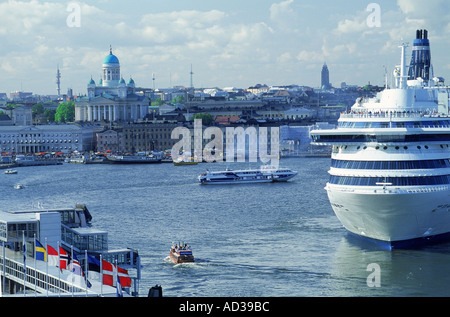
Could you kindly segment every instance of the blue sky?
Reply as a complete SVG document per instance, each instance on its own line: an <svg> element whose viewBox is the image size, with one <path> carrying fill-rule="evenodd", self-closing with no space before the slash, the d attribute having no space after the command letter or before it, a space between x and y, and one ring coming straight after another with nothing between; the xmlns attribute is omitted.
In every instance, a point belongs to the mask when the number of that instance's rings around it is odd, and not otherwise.
<svg viewBox="0 0 450 317"><path fill-rule="evenodd" d="M429 29L435 74L449 79L450 65L447 55L450 31L450 2L446 0L388 0L378 1L346 0L339 1L323 0L234 0L220 1L208 0L125 1L121 0L73 1L10 1L0 1L0 89L7 93L17 90L30 91L40 94L52 94L56 93L55 74L58 63L62 73L61 88L64 93L70 87L77 93L86 93L86 86L91 77L96 81L100 79L102 59L108 54L110 45L121 64L121 74L127 80L131 75L138 86L153 87L152 74L156 77L155 88L190 84L190 68L192 63L195 87L235 87L246 88L255 84L280 85L296 84L317 87L320 83L320 71L324 61L329 66L331 83L337 87L342 82L361 85L368 82L383 85L386 67L389 75L399 62L400 51L397 46L404 41L412 44L416 29ZM79 8L79 26L72 27L67 24L67 18L76 12L70 8L73 3ZM379 7L379 25L369 24L366 19L378 12L366 10L372 2Z"/></svg>

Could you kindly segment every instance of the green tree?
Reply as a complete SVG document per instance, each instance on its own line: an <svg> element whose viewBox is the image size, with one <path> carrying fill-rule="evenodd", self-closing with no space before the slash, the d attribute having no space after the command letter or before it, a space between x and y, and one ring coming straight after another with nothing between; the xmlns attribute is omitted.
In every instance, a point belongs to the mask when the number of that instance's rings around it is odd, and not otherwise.
<svg viewBox="0 0 450 317"><path fill-rule="evenodd" d="M73 122L75 118L75 105L73 101L69 101L71 102L66 102L60 103L58 107L57 108L55 115L55 122Z"/></svg>
<svg viewBox="0 0 450 317"><path fill-rule="evenodd" d="M44 106L40 103L33 105L32 108L32 112L33 116L44 113Z"/></svg>
<svg viewBox="0 0 450 317"><path fill-rule="evenodd" d="M45 109L44 111L44 115L46 118L47 122L55 122L55 117L56 111L51 109Z"/></svg>
<svg viewBox="0 0 450 317"><path fill-rule="evenodd" d="M212 115L208 113L198 113L192 116L193 121L195 119L201 119L203 125L211 125L213 123L214 119Z"/></svg>
<svg viewBox="0 0 450 317"><path fill-rule="evenodd" d="M165 102L163 101L159 98L153 101L151 101L151 106L159 106L164 104Z"/></svg>
<svg viewBox="0 0 450 317"><path fill-rule="evenodd" d="M173 104L180 103L184 102L184 96L178 96L174 98L171 103Z"/></svg>

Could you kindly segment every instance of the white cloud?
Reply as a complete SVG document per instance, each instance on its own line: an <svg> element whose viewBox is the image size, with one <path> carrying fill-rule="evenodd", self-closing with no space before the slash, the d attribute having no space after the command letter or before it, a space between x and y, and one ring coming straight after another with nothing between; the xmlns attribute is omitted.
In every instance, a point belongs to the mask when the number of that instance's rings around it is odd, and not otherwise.
<svg viewBox="0 0 450 317"><path fill-rule="evenodd" d="M324 61L324 55L320 52L319 54L317 51L313 51L301 50L296 57L297 60L301 62L308 63L315 63L319 62L319 63Z"/></svg>
<svg viewBox="0 0 450 317"><path fill-rule="evenodd" d="M335 31L335 32L340 33L354 33L358 32L360 33L368 29L368 27L365 19L361 17L357 18L359 19L349 20L351 19L346 19L338 22L338 25Z"/></svg>
<svg viewBox="0 0 450 317"><path fill-rule="evenodd" d="M217 4L200 0L190 3L180 0L174 0L174 5L152 4L142 1L132 7L118 0L113 0L81 3L81 28L69 28L66 24L68 2L52 0L10 1L0 2L0 69L4 72L0 82L0 92L18 89L17 83L23 82L24 87L41 93L54 91L56 64L61 65L63 86L72 87L76 93L85 93L87 83L91 76L97 81L101 73L101 63L111 44L115 54L120 58L123 77L133 76L138 85L152 86L151 73L156 72L158 86L189 85L190 63L194 68L194 83L207 86L243 86L263 82L270 84L293 83L312 85L320 83L320 70L324 60L328 64L333 80L351 83L366 82L380 68L398 63L398 44L403 40L412 41L418 28L427 28L433 40L433 47L439 43L445 49L432 52L435 63L439 61L448 72L445 54L448 49L445 45L450 33L450 3L445 0L430 0L425 4L418 0L378 1L381 8L381 28L372 28L367 25L367 3L337 4L331 1L279 0L254 4L243 2L238 6L230 2Z"/></svg>
<svg viewBox="0 0 450 317"><path fill-rule="evenodd" d="M294 9L291 7L295 0L287 0L279 3L275 3L271 5L270 10L270 20L276 25L282 29L286 30L288 29L292 30L292 29L296 23L295 18L296 20L296 15Z"/></svg>

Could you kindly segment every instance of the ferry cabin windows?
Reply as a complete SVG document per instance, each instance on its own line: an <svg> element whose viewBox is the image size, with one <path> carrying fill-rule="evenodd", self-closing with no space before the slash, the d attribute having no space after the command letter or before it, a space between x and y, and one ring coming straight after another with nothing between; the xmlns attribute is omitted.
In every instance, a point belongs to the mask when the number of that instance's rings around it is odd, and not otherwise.
<svg viewBox="0 0 450 317"><path fill-rule="evenodd" d="M389 183L393 186L419 186L442 185L446 185L450 184L450 175L429 176L421 177L356 177L340 176L330 175L329 183L338 185L359 186L378 186L377 183Z"/></svg>
<svg viewBox="0 0 450 317"><path fill-rule="evenodd" d="M26 239L33 238L37 233L37 222L22 222L10 223L12 222L5 223L1 222L0 225L0 240L12 242L17 241L22 241L24 235Z"/></svg>
<svg viewBox="0 0 450 317"><path fill-rule="evenodd" d="M433 121L417 121L397 122L393 121L389 122L388 121L384 122L361 122L345 121L341 121L337 124L339 128L353 128L357 129L368 128L446 128L450 127L450 120L435 120Z"/></svg>
<svg viewBox="0 0 450 317"><path fill-rule="evenodd" d="M426 142L435 142L446 143L450 142L450 134L447 133L443 134L439 134L435 133L433 134L425 134L397 135L399 134L392 135L388 135L354 134L350 135L346 134L320 135L312 135L313 141L317 143L367 143L371 142L376 143L397 143Z"/></svg>
<svg viewBox="0 0 450 317"><path fill-rule="evenodd" d="M363 161L341 160L332 159L331 163L331 167L343 169L354 169L377 170L390 170L421 169L425 169L446 168L450 167L450 159L428 160L406 161Z"/></svg>

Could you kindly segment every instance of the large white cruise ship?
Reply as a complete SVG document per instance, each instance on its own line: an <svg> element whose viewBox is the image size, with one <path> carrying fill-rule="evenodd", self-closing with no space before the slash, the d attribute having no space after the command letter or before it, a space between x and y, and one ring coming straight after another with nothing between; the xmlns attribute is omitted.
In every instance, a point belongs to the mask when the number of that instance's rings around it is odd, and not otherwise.
<svg viewBox="0 0 450 317"><path fill-rule="evenodd" d="M332 145L330 176L325 188L333 210L345 228L354 234L384 242L391 248L408 246L413 242L433 241L450 236L450 148L449 87L445 87L442 78L433 77L429 42L427 30L418 30L412 50L411 64L406 67L405 58L406 44L401 45L401 65L394 70L395 85L391 88L387 88L372 98L357 100L349 111L340 115L337 129L312 131L311 135L315 144L324 145Z"/></svg>

